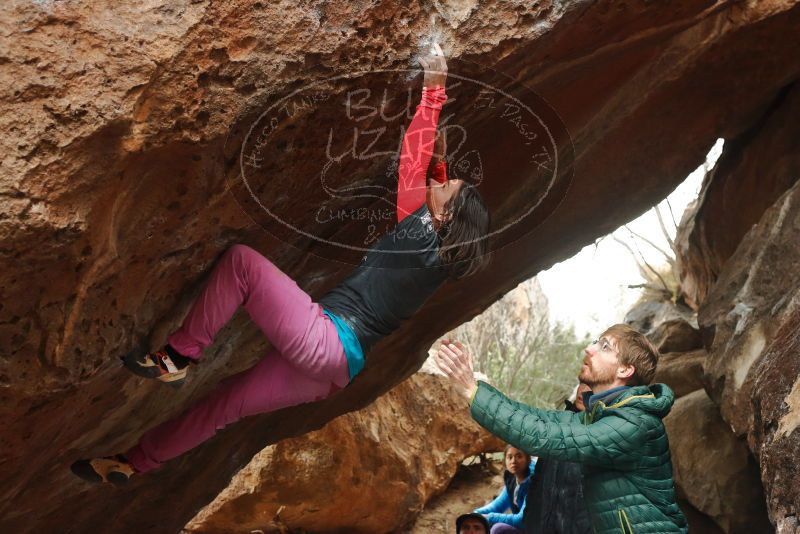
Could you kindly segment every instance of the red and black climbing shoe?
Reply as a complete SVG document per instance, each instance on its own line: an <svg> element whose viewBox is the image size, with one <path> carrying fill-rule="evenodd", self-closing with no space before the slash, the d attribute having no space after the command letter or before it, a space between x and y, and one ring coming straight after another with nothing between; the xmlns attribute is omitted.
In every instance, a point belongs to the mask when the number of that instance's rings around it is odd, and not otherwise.
<svg viewBox="0 0 800 534"><path fill-rule="evenodd" d="M133 351L122 358L124 366L136 375L147 378L154 378L175 387L179 387L184 383L190 359L182 356L168 345L163 348L153 352Z"/></svg>
<svg viewBox="0 0 800 534"><path fill-rule="evenodd" d="M135 471L129 462L121 455L85 460L80 460L75 462L71 465L71 469L74 474L84 480L94 483L110 483L116 486L121 486L126 484Z"/></svg>

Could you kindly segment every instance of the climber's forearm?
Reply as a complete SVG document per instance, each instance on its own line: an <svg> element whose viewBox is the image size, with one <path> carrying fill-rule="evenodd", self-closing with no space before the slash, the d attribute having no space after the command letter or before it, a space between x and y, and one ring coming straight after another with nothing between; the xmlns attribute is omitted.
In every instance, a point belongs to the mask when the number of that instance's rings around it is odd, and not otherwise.
<svg viewBox="0 0 800 534"><path fill-rule="evenodd" d="M426 188L426 175L433 153L435 137L440 113L443 105L447 98L443 87L428 88L424 87L422 94L422 99L416 110L415 115L403 139L400 158L398 183L397 204L397 215L399 221L420 207L425 202Z"/></svg>

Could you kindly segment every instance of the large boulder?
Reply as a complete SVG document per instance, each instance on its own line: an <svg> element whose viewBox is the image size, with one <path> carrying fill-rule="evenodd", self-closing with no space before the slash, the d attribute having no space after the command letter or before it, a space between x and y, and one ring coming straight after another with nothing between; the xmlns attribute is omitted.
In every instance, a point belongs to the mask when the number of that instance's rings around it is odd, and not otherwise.
<svg viewBox="0 0 800 534"><path fill-rule="evenodd" d="M472 317L520 282L643 212L667 194L696 167L719 136L728 140L758 124L800 74L800 56L787 44L800 26L800 5L795 0L773 2L267 2L262 0L152 0L144 3L0 2L0 144L4 172L0 181L0 532L175 532L228 485L232 475L268 444L320 428L337 416L363 407L415 372L425 358L425 350L437 336ZM509 134L520 135L525 125L513 111L490 108L457 115L479 148L488 173L482 189L497 228L513 228L499 238L492 268L476 277L444 286L412 320L374 349L364 372L350 387L323 401L241 421L206 444L118 492L76 481L67 468L76 458L126 450L147 428L173 416L214 387L222 377L252 364L263 353L266 342L243 315L237 315L180 392L145 383L122 372L117 358L139 343L159 344L179 319L214 260L232 243L244 242L264 253L316 298L348 273L360 252L332 261L321 241L285 231L284 225L255 216L243 191L241 150L246 132L275 99L338 75L343 85L323 85L331 99L312 121L296 101L283 131L289 137L271 147L270 158L247 160L267 173L259 191L293 215L298 229L315 226L321 191L309 184L320 173L330 133L336 132L335 154L343 154L352 125L343 122L342 98L354 90L382 89L366 76L352 76L363 71L404 71L435 36L463 71L505 87L492 68L536 91L562 121L571 143L560 137L549 150L509 149ZM543 154L559 164L552 189L534 170L514 165L514 156ZM390 164L392 155L357 163L355 180ZM338 236L358 235L360 221L335 220L328 233ZM470 98L454 84L448 106L460 110ZM418 91L419 78L399 77L393 87ZM536 215L522 220L518 216L547 196ZM350 208L375 207L359 199ZM386 175L378 186L394 185ZM542 169L549 158L533 160Z"/></svg>
<svg viewBox="0 0 800 534"><path fill-rule="evenodd" d="M668 301L645 300L634 306L626 315L623 322L646 335L661 353L680 352L688 352L703 347L703 342L701 334L697 327L697 323L694 311L685 306Z"/></svg>
<svg viewBox="0 0 800 534"><path fill-rule="evenodd" d="M234 533L285 528L295 531L326 532L333 531L372 534L400 531L418 515L427 501L447 488L462 460L471 455L502 450L505 444L481 428L471 418L464 399L443 376L420 371L364 409L336 418L321 429L300 437L284 440L261 451L233 479L230 485L185 527L185 531L201 534Z"/></svg>
<svg viewBox="0 0 800 534"><path fill-rule="evenodd" d="M696 315L693 310L683 305L661 300L642 300L627 312L623 322L647 336L660 352L660 356L653 382L668 384L678 398L703 386L703 363L707 354L704 349L701 333L698 329Z"/></svg>
<svg viewBox="0 0 800 534"><path fill-rule="evenodd" d="M703 349L684 353L666 353L660 355L655 375L653 382L667 384L673 391L678 398L703 387L703 366L708 353Z"/></svg>
<svg viewBox="0 0 800 534"><path fill-rule="evenodd" d="M764 352L756 373L753 398L753 428L748 437L749 444L756 452L759 461L771 515L779 534L797 534L800 530L798 515L800 508L800 469L796 466L800 454L800 358L800 300L795 296L792 306L780 321L780 325Z"/></svg>
<svg viewBox="0 0 800 534"><path fill-rule="evenodd" d="M682 293L689 304L696 309L703 303L728 259L732 257L743 237L760 219L766 209L800 178L800 103L800 86L795 84L782 92L762 118L743 134L732 139L726 139L724 152L705 178L699 197L692 208L685 213L676 240Z"/></svg>
<svg viewBox="0 0 800 534"><path fill-rule="evenodd" d="M733 256L729 259L699 312L699 325L715 335L705 365L705 382L712 398L719 407L723 418L738 436L746 436L751 449L759 462L772 520L777 526L794 521L800 510L800 475L795 461L800 450L800 432L795 431L799 420L797 394L800 382L800 312L800 284L797 277L797 266L800 261L800 189L800 182L782 196L764 215L761 220L745 237Z"/></svg>
<svg viewBox="0 0 800 534"><path fill-rule="evenodd" d="M661 353L680 352L687 352L701 348L703 345L703 341L701 333L694 325L687 321L678 319L665 322L658 326L649 338L655 345Z"/></svg>
<svg viewBox="0 0 800 534"><path fill-rule="evenodd" d="M722 419L717 408L704 390L700 389L677 400L670 413L664 420L668 433L677 493L695 509L712 518L723 532L730 534L747 534L773 531L767 515L758 466L745 442L736 436ZM690 524L690 532L701 532Z"/></svg>
<svg viewBox="0 0 800 534"><path fill-rule="evenodd" d="M752 404L754 379L767 348L787 318L793 302L799 297L795 267L800 259L800 183L785 194L764 215L761 221L747 235L720 275L698 316L700 326L713 332L713 341L705 367L710 394L720 406L724 417L740 436L752 430L753 418ZM788 358L786 364L791 364L793 358Z"/></svg>

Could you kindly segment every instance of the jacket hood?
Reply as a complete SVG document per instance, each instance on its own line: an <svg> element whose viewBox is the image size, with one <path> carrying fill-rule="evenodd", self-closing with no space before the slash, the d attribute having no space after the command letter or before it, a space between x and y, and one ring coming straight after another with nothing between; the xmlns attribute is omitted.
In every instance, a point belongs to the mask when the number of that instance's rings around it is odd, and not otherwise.
<svg viewBox="0 0 800 534"><path fill-rule="evenodd" d="M603 407L608 410L625 407L634 407L649 413L660 418L664 418L670 411L675 399L674 392L665 384L658 383L647 386L634 386L627 390L610 404Z"/></svg>

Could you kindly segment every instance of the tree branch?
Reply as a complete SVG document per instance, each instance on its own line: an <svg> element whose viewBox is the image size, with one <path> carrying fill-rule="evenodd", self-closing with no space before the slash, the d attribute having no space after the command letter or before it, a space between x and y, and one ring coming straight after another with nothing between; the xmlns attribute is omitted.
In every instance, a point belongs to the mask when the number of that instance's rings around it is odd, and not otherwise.
<svg viewBox="0 0 800 534"><path fill-rule="evenodd" d="M678 223L676 221L672 207L670 202L668 198L667 197L666 201L668 208L673 224L677 230L678 226L679 227Z"/></svg>
<svg viewBox="0 0 800 534"><path fill-rule="evenodd" d="M667 293L672 294L668 286L663 278L644 258L639 250L639 257L641 258L641 262L637 257L637 255L631 247L627 243L620 239L616 235L612 235L612 238L617 242L625 247L630 253L633 257L641 271L643 263L661 282L664 288Z"/></svg>
<svg viewBox="0 0 800 534"><path fill-rule="evenodd" d="M658 246L650 240L643 236L635 232L626 225L623 227L630 232L633 236L643 241L651 246L659 252L664 256L671 267L674 266L675 260L673 256Z"/></svg>
<svg viewBox="0 0 800 534"><path fill-rule="evenodd" d="M657 204L654 208L661 229L663 234L669 245L672 252L672 256L675 257L675 245L674 241L669 234L666 228L660 209Z"/></svg>

